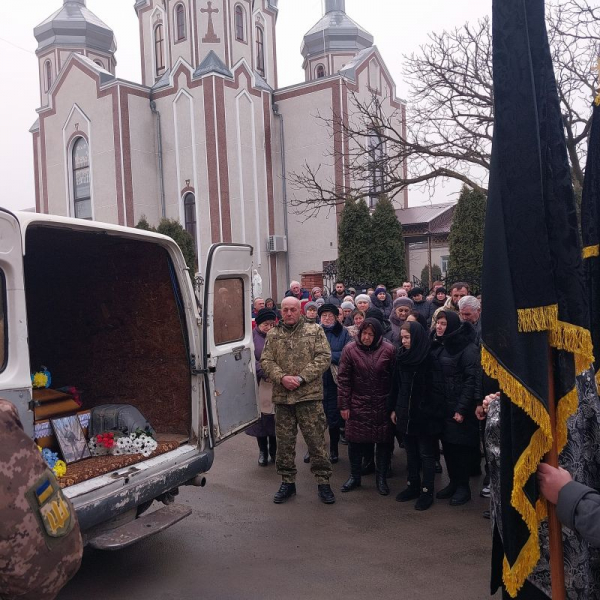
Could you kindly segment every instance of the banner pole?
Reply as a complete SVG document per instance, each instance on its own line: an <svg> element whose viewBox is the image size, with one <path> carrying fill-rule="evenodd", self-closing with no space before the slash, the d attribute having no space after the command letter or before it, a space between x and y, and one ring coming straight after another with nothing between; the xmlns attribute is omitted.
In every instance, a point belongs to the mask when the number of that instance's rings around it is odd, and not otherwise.
<svg viewBox="0 0 600 600"><path fill-rule="evenodd" d="M548 501L548 515L551 583L553 600L565 600L566 596L562 526L557 515L556 506ZM552 448L545 457L545 462L551 466L558 468L559 464L558 457L556 412L556 400L554 370L554 351L549 344L548 349L548 387L549 393L548 402L553 438Z"/></svg>

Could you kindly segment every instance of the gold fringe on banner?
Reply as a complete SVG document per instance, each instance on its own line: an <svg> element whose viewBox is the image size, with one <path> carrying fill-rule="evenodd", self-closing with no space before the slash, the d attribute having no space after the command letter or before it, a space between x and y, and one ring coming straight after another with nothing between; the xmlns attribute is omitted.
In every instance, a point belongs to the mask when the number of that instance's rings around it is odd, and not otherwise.
<svg viewBox="0 0 600 600"><path fill-rule="evenodd" d="M557 349L569 352L574 354L575 360L576 374L580 374L588 370L594 361L594 353L593 344L590 331L581 327L568 323L557 321L553 328L549 332L549 341L551 346Z"/></svg>
<svg viewBox="0 0 600 600"><path fill-rule="evenodd" d="M558 304L554 304L548 306L523 309L517 309L518 323L518 328L520 332L538 332L548 330L554 326L558 320Z"/></svg>
<svg viewBox="0 0 600 600"><path fill-rule="evenodd" d="M600 245L594 245L592 246L588 246L583 248L583 259L586 259L600 256Z"/></svg>
<svg viewBox="0 0 600 600"><path fill-rule="evenodd" d="M530 503L523 489L529 479L537 470L538 465L552 446L552 432L549 414L540 400L535 396L516 378L503 367L484 346L481 357L482 367L488 376L498 381L501 390L535 422L538 426L529 443L515 465L511 505L519 512L529 531L529 536L512 567L505 556L503 563L503 579L507 590L511 597L516 597L519 590L540 559L540 551L538 535L539 523L546 513L540 502L535 507Z"/></svg>

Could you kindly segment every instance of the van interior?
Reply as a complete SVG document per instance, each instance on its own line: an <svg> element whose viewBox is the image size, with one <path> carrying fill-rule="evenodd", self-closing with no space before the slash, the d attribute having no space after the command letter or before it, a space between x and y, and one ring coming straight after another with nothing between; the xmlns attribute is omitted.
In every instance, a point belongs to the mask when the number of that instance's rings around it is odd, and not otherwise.
<svg viewBox="0 0 600 600"><path fill-rule="evenodd" d="M33 226L26 232L24 265L31 371L35 372L44 364L52 375L51 389L74 386L81 392L82 412L104 404L129 404L138 408L157 433L158 453L170 451L189 440L191 420L191 377L185 313L178 282L167 250L156 243L119 237L100 232L78 231L47 225ZM143 457L139 455L93 457L67 466L67 475L59 483L64 487L142 461Z"/></svg>

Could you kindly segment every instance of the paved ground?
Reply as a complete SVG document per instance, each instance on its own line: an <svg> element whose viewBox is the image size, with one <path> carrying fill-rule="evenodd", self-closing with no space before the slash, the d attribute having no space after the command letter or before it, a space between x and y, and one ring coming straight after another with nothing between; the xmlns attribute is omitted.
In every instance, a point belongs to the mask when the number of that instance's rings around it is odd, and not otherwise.
<svg viewBox="0 0 600 600"><path fill-rule="evenodd" d="M81 570L60 595L58 600L306 600L360 600L374 598L381 600L482 600L489 597L490 523L481 517L487 502L478 497L479 481L473 480L474 501L463 507L453 508L438 500L430 510L420 514L409 504L396 503L394 497L405 481L405 452L396 450L394 461L395 478L391 479L392 496L380 497L375 490L373 475L363 479L363 489L347 494L337 492L347 475L348 463L344 450L332 481L337 497L336 505L326 506L317 501L315 481L301 458L306 447L299 443L298 495L284 505L273 505L272 496L280 484L273 466L258 468L255 440L243 434L219 447L206 488L183 488L178 501L193 506L194 514L165 532L117 554L87 550Z"/></svg>

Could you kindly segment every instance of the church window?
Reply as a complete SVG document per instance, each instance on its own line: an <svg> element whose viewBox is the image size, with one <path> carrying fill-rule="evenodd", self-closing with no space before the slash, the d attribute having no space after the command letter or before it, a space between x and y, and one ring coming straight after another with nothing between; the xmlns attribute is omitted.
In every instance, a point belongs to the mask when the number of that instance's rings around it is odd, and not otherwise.
<svg viewBox="0 0 600 600"><path fill-rule="evenodd" d="M92 219L91 188L91 182L89 152L89 147L88 142L81 137L76 140L72 150L73 197L74 217L84 219Z"/></svg>
<svg viewBox="0 0 600 600"><path fill-rule="evenodd" d="M261 75L265 75L265 64L264 41L264 31L260 26L256 26L256 69Z"/></svg>
<svg viewBox="0 0 600 600"><path fill-rule="evenodd" d="M186 20L185 9L184 5L180 3L175 8L176 41L181 41L186 39Z"/></svg>
<svg viewBox="0 0 600 600"><path fill-rule="evenodd" d="M45 88L46 93L47 91L48 93L52 85L52 66L51 61L47 60L44 65Z"/></svg>
<svg viewBox="0 0 600 600"><path fill-rule="evenodd" d="M164 29L162 24L158 24L155 28L154 33L155 57L155 62L156 76L160 76L164 73L165 69L164 42Z"/></svg>
<svg viewBox="0 0 600 600"><path fill-rule="evenodd" d="M101 68L105 68L104 67L103 63L99 60L96 60L93 62Z"/></svg>
<svg viewBox="0 0 600 600"><path fill-rule="evenodd" d="M196 208L195 195L191 192L184 195L184 215L185 229L193 238L195 243L197 243L196 216Z"/></svg>
<svg viewBox="0 0 600 600"><path fill-rule="evenodd" d="M385 160L385 142L376 132L372 132L368 137L369 160L370 192L369 204L371 209L375 207L384 190L385 178L384 164Z"/></svg>
<svg viewBox="0 0 600 600"><path fill-rule="evenodd" d="M246 42L245 29L245 11L241 5L236 5L235 10L235 22L236 40Z"/></svg>
<svg viewBox="0 0 600 600"><path fill-rule="evenodd" d="M319 64L316 69L316 77L317 79L324 78L325 76L325 69L324 65L320 64Z"/></svg>

